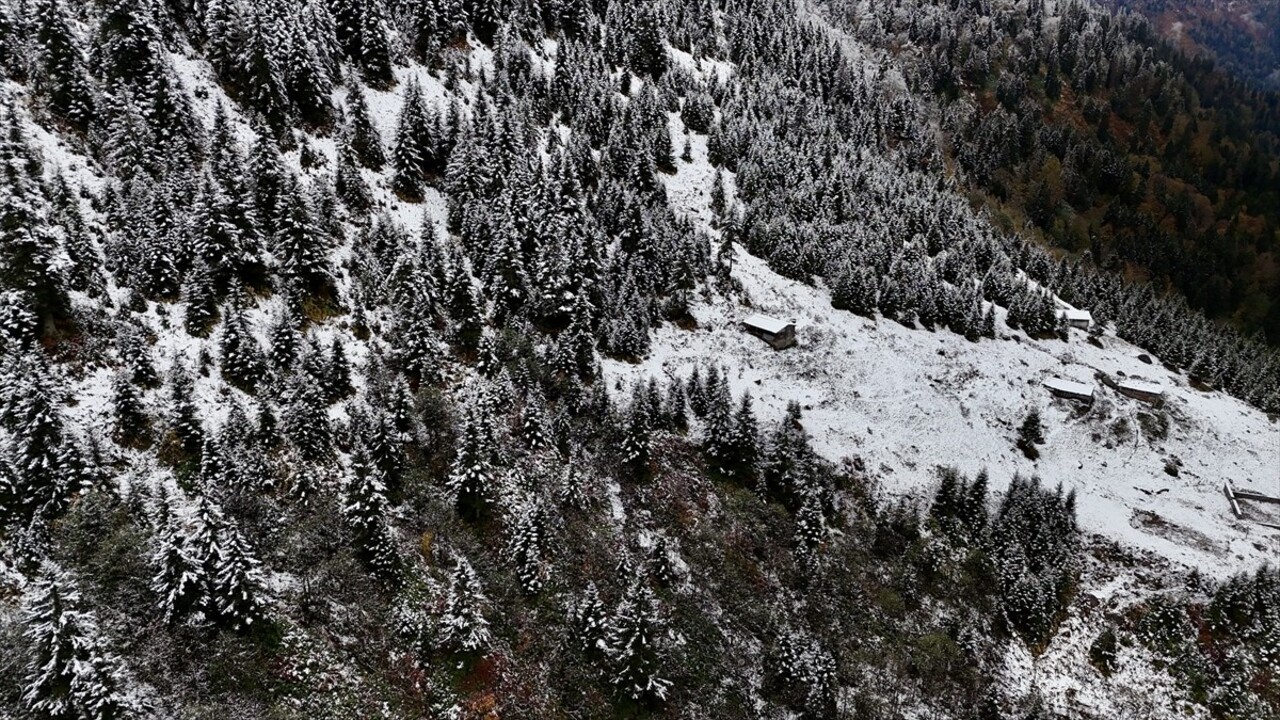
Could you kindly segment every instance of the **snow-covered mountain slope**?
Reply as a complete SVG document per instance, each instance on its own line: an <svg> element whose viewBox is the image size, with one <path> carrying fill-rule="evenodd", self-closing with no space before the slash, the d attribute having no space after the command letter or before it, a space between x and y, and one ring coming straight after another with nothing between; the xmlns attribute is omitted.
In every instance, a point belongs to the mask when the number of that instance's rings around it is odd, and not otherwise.
<svg viewBox="0 0 1280 720"><path fill-rule="evenodd" d="M687 377L696 366L712 363L725 367L734 393L751 392L765 417L780 415L791 400L800 403L817 447L833 460L859 455L886 492L929 498L938 465L953 465L970 474L987 467L998 490L1016 473L1037 474L1076 492L1083 529L1221 576L1273 559L1280 548L1280 532L1234 517L1222 489L1225 480L1242 489L1280 494L1280 425L1261 412L1223 394L1193 389L1185 376L1143 361L1144 351L1108 334L1096 348L1082 331L1073 330L1070 342L1031 340L1021 333L1008 333L996 342L971 343L956 334L909 329L889 319L870 320L831 307L827 291L783 278L738 247L733 274L744 285L746 304L720 298L694 306L698 329L686 330L667 324L655 334L653 353L638 366L609 360L607 370L620 379L674 375ZM753 311L795 320L799 342L792 348L778 352L741 330L739 322ZM1162 411L1117 393L1094 379L1099 372L1161 385L1168 397ZM1031 407L1040 409L1047 433L1039 460L1030 461L1014 447L1018 423ZM1041 383L1053 377L1094 385L1097 399L1090 409L1051 396ZM1176 478L1166 473L1167 463L1179 467ZM1247 510L1266 519L1264 505ZM1157 427L1167 420L1167 435Z"/></svg>

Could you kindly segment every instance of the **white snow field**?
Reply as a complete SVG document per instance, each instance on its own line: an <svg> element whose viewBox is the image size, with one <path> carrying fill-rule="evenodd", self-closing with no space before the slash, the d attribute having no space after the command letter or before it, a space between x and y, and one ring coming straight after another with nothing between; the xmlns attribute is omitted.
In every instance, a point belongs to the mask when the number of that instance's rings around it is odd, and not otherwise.
<svg viewBox="0 0 1280 720"><path fill-rule="evenodd" d="M687 331L668 324L656 331L650 356L639 365L607 360L606 372L623 381L650 376L688 376L696 365L714 363L725 368L735 394L751 391L763 422L780 416L789 401L799 402L816 448L832 461L859 455L887 494L916 494L926 498L935 484L934 467L951 464L970 474L987 467L994 491L1002 489L1017 471L1076 491L1081 528L1220 577L1275 559L1280 551L1280 532L1234 516L1221 489L1226 479L1240 488L1280 495L1280 426L1261 412L1221 392L1203 392L1190 387L1185 376L1139 360L1144 351L1108 333L1096 348L1082 331L1072 329L1070 342L1033 340L1001 326L1002 338L974 344L951 332L910 329L883 317L874 321L831 307L828 292L784 278L739 248L733 274L743 284L750 306L719 297L693 306L699 328ZM778 352L740 329L739 321L755 312L797 319L797 346ZM1164 412L1118 393L1094 379L1097 372L1143 380L1166 389ZM1017 426L1031 407L1040 408L1046 439L1034 463L1013 447ZM1052 377L1093 385L1097 396L1092 409L1053 397L1041 384ZM1151 422L1137 419L1142 414L1168 417L1167 437L1159 438ZM1166 465L1179 462L1177 478L1166 473Z"/></svg>

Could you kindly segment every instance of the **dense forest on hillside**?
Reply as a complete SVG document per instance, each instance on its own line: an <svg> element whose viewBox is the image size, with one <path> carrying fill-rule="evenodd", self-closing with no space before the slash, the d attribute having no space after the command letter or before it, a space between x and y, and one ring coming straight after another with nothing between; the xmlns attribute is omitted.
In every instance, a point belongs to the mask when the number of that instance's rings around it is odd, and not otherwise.
<svg viewBox="0 0 1280 720"><path fill-rule="evenodd" d="M1121 334L1197 380L1263 410L1280 411L1280 359L1274 349L1196 311L1200 305L1253 329L1275 315L1264 257L1274 245L1274 149L1263 116L1230 132L1175 73L1137 62L1132 29L1070 4L1021 54L945 56L958 75L850 51L842 27L890 48L894 32L1021 37L1016 19L994 23L980 4L895 9L878 30L786 0L265 0L0 0L0 676L0 715L39 718L695 717L736 718L1053 718L1042 691L1001 682L1008 653L1041 654L1071 615L1083 574L1142 566L1144 558L1079 531L1075 496L1056 479L1016 475L996 494L987 475L929 467L933 492L901 499L883 492L883 470L853 446L842 463L816 452L801 404L766 417L711 358L692 376L611 383L602 366L649 355L656 327L696 325L689 308L700 299L739 296L732 262L744 248L785 277L827 286L838 309L981 347L1070 338L1054 295L1094 311L1094 335ZM1089 643L1096 673L1151 668L1185 689L1169 702L1223 720L1280 714L1280 578L1263 567L1224 581L1175 574L1157 596L1139 598ZM1131 97L1079 127L1080 140L1026 106L1047 99L992 69L1045 51L1106 42L1127 72L1169 84L1145 151L1187 195L1184 214L1167 215L1119 130ZM1032 178L1047 187L1046 234L1075 251L1098 223L1100 263L1056 256L1015 231ZM1061 53L1076 59L1059 97L1104 98L1108 83L1079 50ZM711 222L675 211L667 191L701 167ZM1228 278L1222 297L1194 295L1189 252ZM1137 283L1107 256L1144 265L1191 291L1192 305L1157 283ZM1195 232L1143 235L1127 209ZM1008 418L1034 447L1039 419ZM983 132L1026 124L1026 143ZM1220 212L1237 223L1225 236L1210 232ZM1038 168L1061 164L1061 187Z"/></svg>
<svg viewBox="0 0 1280 720"><path fill-rule="evenodd" d="M1144 16L1173 43L1189 55L1213 60L1218 67L1248 82L1257 88L1280 91L1280 3L1275 0L1107 0L1103 5L1115 9L1129 9Z"/></svg>
<svg viewBox="0 0 1280 720"><path fill-rule="evenodd" d="M842 26L868 43L898 47L910 59L908 85L937 93L943 105L942 125L962 172L981 190L1008 228L1035 227L1050 244L1073 254L1089 252L1094 263L1170 286L1211 317L1229 319L1246 331L1263 330L1272 343L1280 338L1280 272L1276 263L1280 248L1280 96L1248 90L1243 84L1177 52L1140 15L1112 15L1077 1L1049 14L1046 3L922 2L878 4L836 1L824 3Z"/></svg>

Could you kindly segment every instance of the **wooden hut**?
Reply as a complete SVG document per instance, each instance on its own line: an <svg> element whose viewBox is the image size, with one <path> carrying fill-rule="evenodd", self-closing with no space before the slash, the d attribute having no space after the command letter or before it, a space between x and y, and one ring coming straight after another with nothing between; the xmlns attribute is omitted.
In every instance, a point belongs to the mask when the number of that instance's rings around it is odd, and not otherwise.
<svg viewBox="0 0 1280 720"><path fill-rule="evenodd" d="M1089 311L1072 308L1059 310L1058 316L1064 319L1069 326L1083 330L1089 330L1093 323L1092 317Z"/></svg>
<svg viewBox="0 0 1280 720"><path fill-rule="evenodd" d="M1086 384L1058 378L1052 378L1044 381L1043 385L1056 397L1081 402L1092 403L1094 399L1094 388Z"/></svg>
<svg viewBox="0 0 1280 720"><path fill-rule="evenodd" d="M1115 389L1123 395L1155 405L1159 405L1163 403L1165 396L1163 388L1157 385L1131 380L1126 380L1118 383Z"/></svg>
<svg viewBox="0 0 1280 720"><path fill-rule="evenodd" d="M793 320L783 320L760 314L754 314L742 321L743 330L760 338L776 350L780 350L796 344L795 324Z"/></svg>

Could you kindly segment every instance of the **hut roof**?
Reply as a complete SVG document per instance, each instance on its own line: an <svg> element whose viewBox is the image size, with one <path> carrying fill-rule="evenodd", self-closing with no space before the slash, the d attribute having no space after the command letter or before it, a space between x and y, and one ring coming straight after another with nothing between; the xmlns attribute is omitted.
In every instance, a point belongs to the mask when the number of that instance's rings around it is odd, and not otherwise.
<svg viewBox="0 0 1280 720"><path fill-rule="evenodd" d="M754 314L742 321L747 326L772 334L778 334L782 332L789 326L794 324L792 321L784 320L761 314Z"/></svg>
<svg viewBox="0 0 1280 720"><path fill-rule="evenodd" d="M1094 390L1093 386L1077 382L1056 378L1052 378L1044 381L1044 386L1050 390L1071 395L1092 397Z"/></svg>
<svg viewBox="0 0 1280 720"><path fill-rule="evenodd" d="M1135 392L1154 395L1164 395L1164 389L1158 385L1131 380L1126 380L1118 383L1119 389Z"/></svg>
<svg viewBox="0 0 1280 720"><path fill-rule="evenodd" d="M1092 317L1090 311L1072 308L1059 311L1059 315L1064 317L1069 322L1092 322Z"/></svg>

